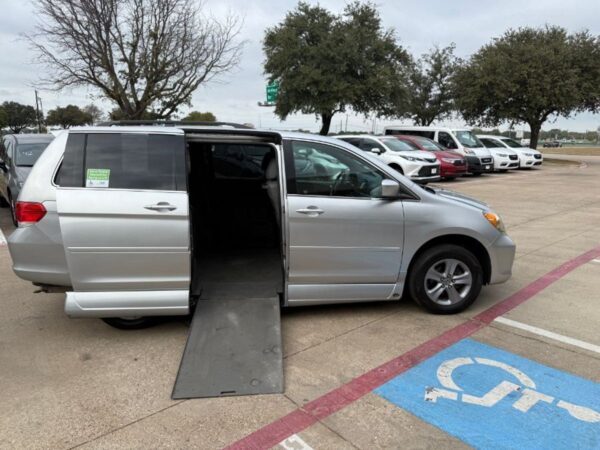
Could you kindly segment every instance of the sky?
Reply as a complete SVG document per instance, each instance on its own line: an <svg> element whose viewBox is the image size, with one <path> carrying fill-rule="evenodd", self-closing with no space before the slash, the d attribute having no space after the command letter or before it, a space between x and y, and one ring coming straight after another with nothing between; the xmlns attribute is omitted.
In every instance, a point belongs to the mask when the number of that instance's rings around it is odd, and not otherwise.
<svg viewBox="0 0 600 450"><path fill-rule="evenodd" d="M457 56L467 57L493 38L502 35L509 27L559 25L571 32L587 30L596 35L600 34L600 3L596 0L528 0L477 1L465 0L380 1L376 2L385 27L394 29L400 44L415 56L421 55L435 45L444 46L455 43ZM294 114L282 122L274 115L272 107L258 107L257 102L265 100L266 77L263 73L262 41L265 29L282 21L287 11L295 8L297 0L205 0L203 6L208 14L222 19L229 11L240 15L244 22L240 38L246 42L239 66L232 72L209 84L200 87L192 96L192 110L212 111L220 121L250 123L265 128L319 130L319 120L313 115ZM8 100L35 105L34 90L43 68L35 63L35 55L20 35L34 31L36 20L31 0L0 0L0 102ZM71 103L83 106L92 102L105 111L112 109L112 104L98 99L96 90L78 88L57 92L40 90L44 111ZM385 121L351 114L338 114L333 118L331 131L336 132L342 127L355 131L382 131L384 125L394 123L410 124L408 120ZM582 113L568 119L557 118L545 124L544 129L559 128L575 131L596 130L600 125L600 114ZM336 13L341 12L346 2L324 0L317 3ZM437 123L441 125L460 126L463 122L459 118Z"/></svg>

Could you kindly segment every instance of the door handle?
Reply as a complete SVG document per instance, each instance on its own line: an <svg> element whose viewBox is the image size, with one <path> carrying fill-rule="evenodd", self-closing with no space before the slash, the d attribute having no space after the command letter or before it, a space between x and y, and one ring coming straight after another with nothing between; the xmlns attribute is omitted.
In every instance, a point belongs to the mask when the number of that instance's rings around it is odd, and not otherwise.
<svg viewBox="0 0 600 450"><path fill-rule="evenodd" d="M169 202L158 202L157 204L144 206L145 209L157 211L161 212L166 211L172 211L176 209L177 209L177 207L168 203Z"/></svg>
<svg viewBox="0 0 600 450"><path fill-rule="evenodd" d="M324 211L316 206L309 206L306 208L296 210L297 213L308 215L310 217L316 217L324 213Z"/></svg>

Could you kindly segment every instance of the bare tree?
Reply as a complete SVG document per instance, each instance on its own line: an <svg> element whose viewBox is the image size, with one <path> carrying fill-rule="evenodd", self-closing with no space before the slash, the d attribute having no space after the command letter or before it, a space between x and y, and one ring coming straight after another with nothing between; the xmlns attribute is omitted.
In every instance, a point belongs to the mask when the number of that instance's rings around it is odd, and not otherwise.
<svg viewBox="0 0 600 450"><path fill-rule="evenodd" d="M50 76L40 81L58 90L68 87L79 86L94 86L105 97L115 102L125 118L139 119L149 112L160 118L167 118L183 105L190 105L191 94L202 84L230 70L238 63L243 44L236 39L242 22L231 14L222 23L201 13L201 4L193 0L34 0L40 18L36 33L26 37L50 70Z"/></svg>

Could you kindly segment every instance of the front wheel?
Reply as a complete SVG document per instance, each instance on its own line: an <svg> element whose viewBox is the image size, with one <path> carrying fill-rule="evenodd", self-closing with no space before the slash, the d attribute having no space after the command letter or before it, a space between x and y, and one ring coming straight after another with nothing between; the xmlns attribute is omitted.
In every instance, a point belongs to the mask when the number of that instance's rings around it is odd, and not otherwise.
<svg viewBox="0 0 600 450"><path fill-rule="evenodd" d="M482 172L472 172L471 174L473 175L471 176L478 177L482 175Z"/></svg>
<svg viewBox="0 0 600 450"><path fill-rule="evenodd" d="M142 329L150 327L156 324L159 320L155 317L132 317L128 318L124 317L119 317L117 318L102 318L103 321L109 325L115 328L125 330L131 330Z"/></svg>
<svg viewBox="0 0 600 450"><path fill-rule="evenodd" d="M444 244L429 249L419 255L409 274L408 281L408 291L411 297L429 311L435 314L453 314L464 310L476 300L483 284L483 273L481 265L475 256L465 248L449 244Z"/></svg>

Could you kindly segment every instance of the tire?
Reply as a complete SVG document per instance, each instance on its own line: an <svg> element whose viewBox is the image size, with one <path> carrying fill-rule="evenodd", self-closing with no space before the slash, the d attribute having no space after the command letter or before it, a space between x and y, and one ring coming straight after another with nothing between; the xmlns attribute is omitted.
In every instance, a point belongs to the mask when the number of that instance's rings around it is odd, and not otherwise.
<svg viewBox="0 0 600 450"><path fill-rule="evenodd" d="M158 323L158 318L154 317L139 317L135 318L102 318L101 320L107 324L115 328L123 330L132 330L143 329L151 327Z"/></svg>
<svg viewBox="0 0 600 450"><path fill-rule="evenodd" d="M473 172L472 174L471 172L472 176L477 177L478 177L482 175L482 172Z"/></svg>
<svg viewBox="0 0 600 450"><path fill-rule="evenodd" d="M404 175L404 173L403 169L399 166L395 164L391 164L390 167L398 172L403 175Z"/></svg>
<svg viewBox="0 0 600 450"><path fill-rule="evenodd" d="M470 251L460 246L449 244L442 244L428 249L418 256L409 272L407 289L411 298L430 312L436 314L454 314L462 311L471 305L479 295L483 282L483 272L480 262ZM445 274L455 263L454 278L450 278ZM469 281L467 273L470 275L470 284L464 283ZM434 292L428 294L427 289ZM438 300L433 299L437 294Z"/></svg>
<svg viewBox="0 0 600 450"><path fill-rule="evenodd" d="M443 180L448 181L452 181L456 180L457 177L453 176L449 176L447 177L443 177Z"/></svg>
<svg viewBox="0 0 600 450"><path fill-rule="evenodd" d="M11 205L6 201L2 195L0 195L0 208L5 208Z"/></svg>
<svg viewBox="0 0 600 450"><path fill-rule="evenodd" d="M16 215L15 204L9 192L9 203L11 215L11 218L14 226L17 227L18 227L18 223L16 219Z"/></svg>

